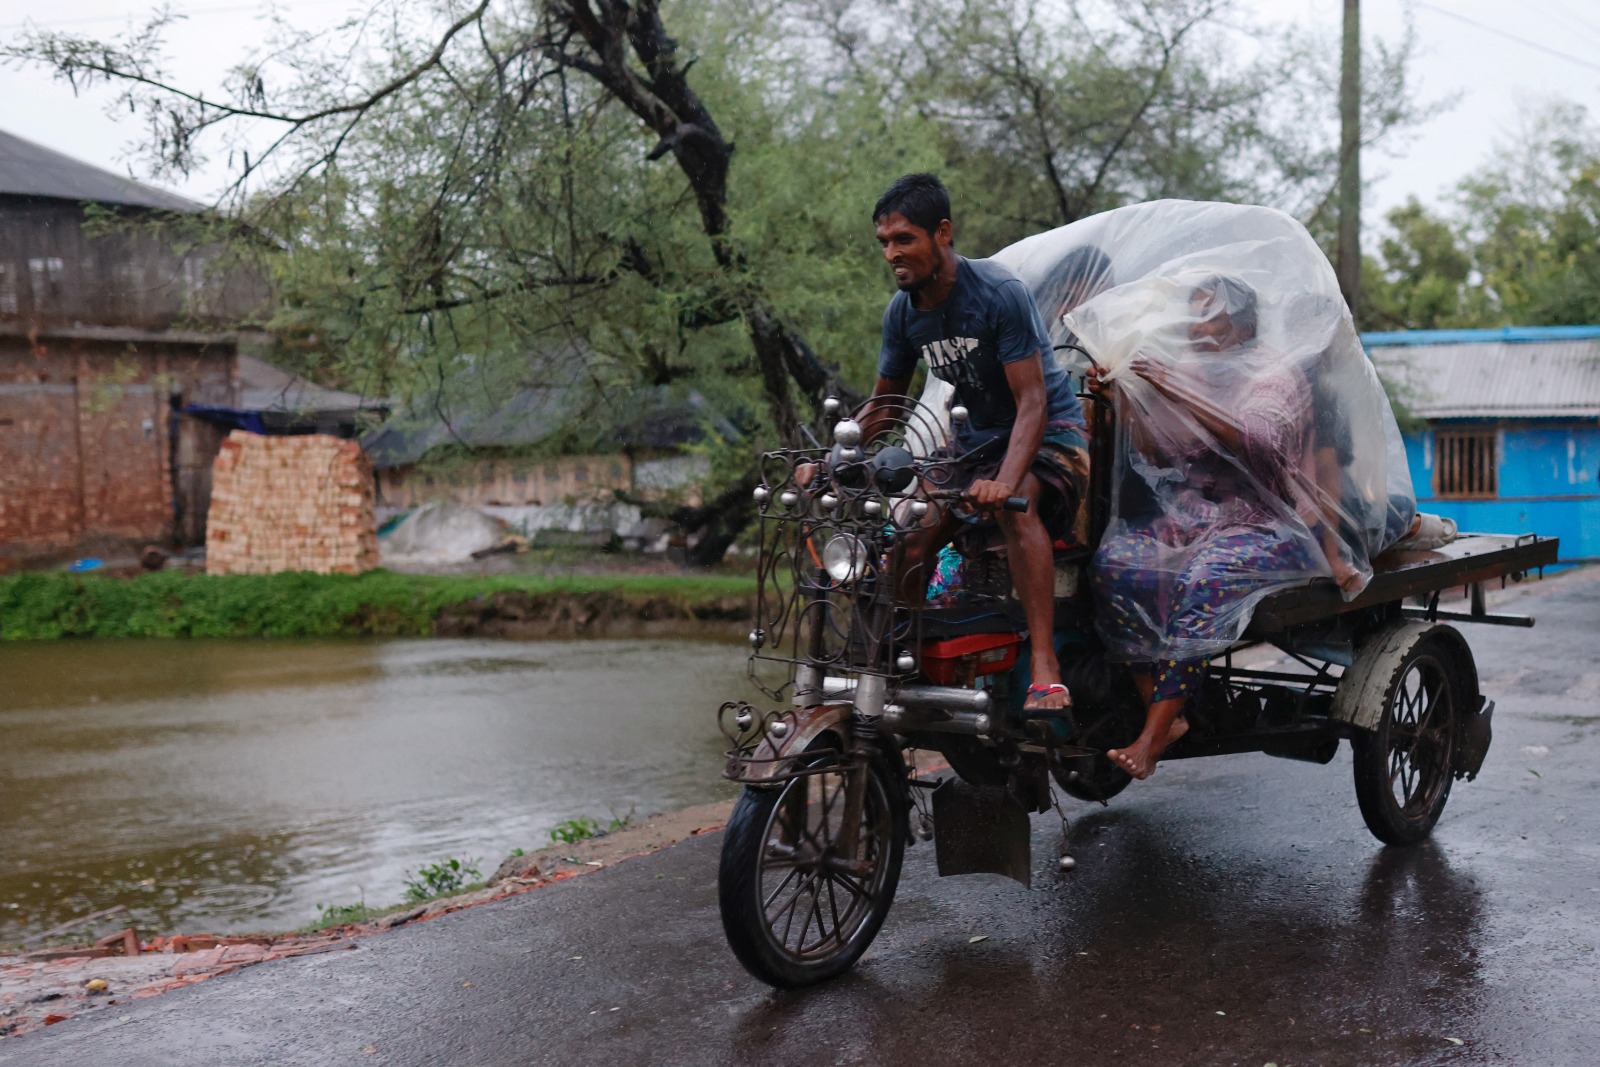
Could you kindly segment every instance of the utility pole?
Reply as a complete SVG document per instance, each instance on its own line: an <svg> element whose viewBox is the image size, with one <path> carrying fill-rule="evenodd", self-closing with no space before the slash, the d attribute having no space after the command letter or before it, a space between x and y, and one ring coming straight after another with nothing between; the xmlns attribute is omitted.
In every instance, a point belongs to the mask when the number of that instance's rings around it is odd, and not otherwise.
<svg viewBox="0 0 1600 1067"><path fill-rule="evenodd" d="M1359 322L1360 278L1360 187L1360 55L1359 0L1344 0L1342 63L1340 90L1340 116L1341 122L1339 192L1339 225L1337 247L1337 274L1342 295Z"/></svg>

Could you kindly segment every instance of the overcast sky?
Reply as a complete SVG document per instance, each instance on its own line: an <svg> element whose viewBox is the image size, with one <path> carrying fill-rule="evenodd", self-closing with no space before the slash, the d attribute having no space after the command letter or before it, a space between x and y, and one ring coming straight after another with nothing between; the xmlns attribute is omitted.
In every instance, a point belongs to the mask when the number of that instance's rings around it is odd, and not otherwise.
<svg viewBox="0 0 1600 1067"><path fill-rule="evenodd" d="M1518 101L1561 96L1600 111L1600 12L1593 0L1439 0L1413 7L1422 50L1414 69L1424 100L1461 93L1456 108L1430 122L1396 159L1371 153L1363 159L1366 176L1375 178L1364 213L1369 226L1410 194L1434 202L1485 156L1497 136L1504 136L1516 125ZM105 114L106 93L77 95L39 70L0 69L0 99L7 101L0 128L120 173L129 173L130 145L142 132L126 114L119 121ZM169 33L171 72L185 85L216 89L229 66L263 38L262 4L231 0L174 0L172 8L189 16ZM154 5L136 0L60 0L47 6L36 0L0 0L0 33L11 34L30 21L43 27L110 35ZM1342 0L1238 0L1265 19L1289 19L1336 28L1342 17ZM344 0L280 0L278 10L305 28L324 28L355 7ZM1363 33L1396 38L1403 24L1402 0L1364 0ZM225 179L220 162L187 180L164 183L198 200L209 200Z"/></svg>

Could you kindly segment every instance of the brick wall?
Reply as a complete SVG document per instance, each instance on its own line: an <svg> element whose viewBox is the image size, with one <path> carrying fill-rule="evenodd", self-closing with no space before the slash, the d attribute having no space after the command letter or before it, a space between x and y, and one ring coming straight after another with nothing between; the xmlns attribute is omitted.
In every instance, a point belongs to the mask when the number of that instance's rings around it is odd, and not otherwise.
<svg viewBox="0 0 1600 1067"><path fill-rule="evenodd" d="M0 557L46 555L100 542L160 542L171 536L174 509L169 428L169 399L175 392L188 399L225 404L232 401L233 344L190 344L0 335Z"/></svg>
<svg viewBox="0 0 1600 1067"><path fill-rule="evenodd" d="M271 573L293 569L325 573L361 573L379 565L371 465L357 442L321 435L271 438L234 430L223 443L213 469L211 504L207 522L207 574Z"/></svg>

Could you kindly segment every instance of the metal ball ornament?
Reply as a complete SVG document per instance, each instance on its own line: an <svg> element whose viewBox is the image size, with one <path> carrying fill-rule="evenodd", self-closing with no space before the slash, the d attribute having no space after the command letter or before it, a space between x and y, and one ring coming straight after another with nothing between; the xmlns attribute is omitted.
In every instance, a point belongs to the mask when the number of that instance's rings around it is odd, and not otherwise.
<svg viewBox="0 0 1600 1067"><path fill-rule="evenodd" d="M925 501L913 501L910 506L910 511L913 517L919 519L925 517L929 509L929 504Z"/></svg>
<svg viewBox="0 0 1600 1067"><path fill-rule="evenodd" d="M737 728L741 733L749 731L754 722L754 716L750 710L746 709L737 713L734 721Z"/></svg>
<svg viewBox="0 0 1600 1067"><path fill-rule="evenodd" d="M951 420L955 423L964 423L968 421L969 417L969 411L965 406L957 405L950 408L950 414Z"/></svg>
<svg viewBox="0 0 1600 1067"><path fill-rule="evenodd" d="M748 640L752 648L760 648L764 641L764 631L760 629L755 629L750 632Z"/></svg>
<svg viewBox="0 0 1600 1067"><path fill-rule="evenodd" d="M833 418L839 414L842 406L840 401L837 397L829 396L823 401L823 412L826 417Z"/></svg>
<svg viewBox="0 0 1600 1067"><path fill-rule="evenodd" d="M823 508L830 510L834 509L839 505L840 501L839 497L831 493L827 493L820 498L820 502Z"/></svg>
<svg viewBox="0 0 1600 1067"><path fill-rule="evenodd" d="M859 423L852 419L847 418L839 421L833 428L834 439L837 443L846 447L853 447L859 444L862 438L862 429Z"/></svg>
<svg viewBox="0 0 1600 1067"><path fill-rule="evenodd" d="M753 492L753 497L756 503L764 505L771 499L771 490L766 486L757 486Z"/></svg>
<svg viewBox="0 0 1600 1067"><path fill-rule="evenodd" d="M785 507L792 508L799 502L799 494L792 490L783 492L780 497L780 501Z"/></svg>
<svg viewBox="0 0 1600 1067"><path fill-rule="evenodd" d="M790 731L790 726L786 721L780 720L775 720L768 728L768 735L773 738L780 740L788 735Z"/></svg>
<svg viewBox="0 0 1600 1067"><path fill-rule="evenodd" d="M869 517L878 517L882 512L883 508L879 501L869 499L863 503L862 508L864 514Z"/></svg>
<svg viewBox="0 0 1600 1067"><path fill-rule="evenodd" d="M904 672L908 672L914 669L916 665L915 657L909 653L901 653L896 660L896 666L899 671Z"/></svg>

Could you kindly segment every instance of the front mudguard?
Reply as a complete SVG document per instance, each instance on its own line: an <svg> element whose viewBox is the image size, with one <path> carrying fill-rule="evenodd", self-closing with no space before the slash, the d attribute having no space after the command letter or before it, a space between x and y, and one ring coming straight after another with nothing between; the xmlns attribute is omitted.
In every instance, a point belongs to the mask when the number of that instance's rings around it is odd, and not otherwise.
<svg viewBox="0 0 1600 1067"><path fill-rule="evenodd" d="M830 730L845 732L841 727L853 715L853 706L847 702L835 702L788 709L765 716L757 723L754 733L760 735L741 745L738 741L729 753L724 775L727 779L756 788L776 787L792 779L795 760L817 737Z"/></svg>

